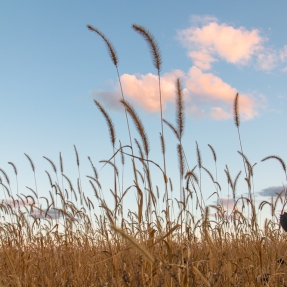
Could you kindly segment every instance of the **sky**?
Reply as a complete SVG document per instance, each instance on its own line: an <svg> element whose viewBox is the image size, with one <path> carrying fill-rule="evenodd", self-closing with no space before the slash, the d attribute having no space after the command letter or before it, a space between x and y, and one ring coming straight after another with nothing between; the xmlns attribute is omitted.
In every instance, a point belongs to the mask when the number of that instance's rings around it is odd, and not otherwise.
<svg viewBox="0 0 287 287"><path fill-rule="evenodd" d="M214 148L217 156L218 181L222 188L222 197L226 198L231 195L224 170L227 164L233 180L241 169L242 173L238 183L237 196L246 195L247 190L242 159L238 152L240 148L237 131L233 117L233 102L237 91L239 95L240 134L244 153L252 164L257 163L254 169L254 191L257 201L268 200L286 184L286 177L280 164L275 158L261 163L262 158L272 155L280 156L285 161L287 157L286 147L287 67L286 2L254 1L211 1L207 4L198 1L160 1L36 1L12 1L0 1L0 86L1 114L0 168L9 175L12 191L16 192L16 181L13 169L9 162L13 162L18 169L19 193L29 194L27 187L35 188L33 173L25 152L34 162L39 195L49 197L49 184L45 169L56 179L51 165L43 156L52 160L56 165L60 177L59 154L62 153L65 174L77 185L78 171L74 148L74 144L79 152L81 177L86 196L93 199L93 192L86 175L94 176L88 157L89 155L98 171L104 194L111 205L113 201L110 193L113 170L109 165L102 168L101 160L107 160L114 154L106 122L93 100L99 101L108 112L114 123L116 134L116 147L129 144L126 122L116 71L103 40L96 34L87 29L86 25L90 24L100 30L111 42L115 48L119 61L118 67L126 100L133 105L142 121L147 132L151 150L149 158L163 166L159 136L161 131L157 71L154 67L148 45L141 36L132 29L132 23L147 28L157 41L162 58L161 80L162 90L163 118L175 124L176 79L180 78L182 84L185 104L185 127L183 137L183 145L191 169L197 164L196 141L201 153L202 163L215 177L215 166L209 144ZM172 131L164 125L167 156L167 174L172 180L174 186L173 197L179 198L179 172L177 154L177 141ZM206 200L215 190L207 174L202 174L203 195ZM126 157L124 189L133 184L130 159ZM156 167L152 172L154 185L159 185L161 197L163 192L161 175ZM127 207L134 208L135 196L133 191L126 200ZM132 137L141 140L132 123ZM214 204L215 196L207 202ZM119 156L117 166L121 169ZM5 177L0 173L4 183Z"/></svg>

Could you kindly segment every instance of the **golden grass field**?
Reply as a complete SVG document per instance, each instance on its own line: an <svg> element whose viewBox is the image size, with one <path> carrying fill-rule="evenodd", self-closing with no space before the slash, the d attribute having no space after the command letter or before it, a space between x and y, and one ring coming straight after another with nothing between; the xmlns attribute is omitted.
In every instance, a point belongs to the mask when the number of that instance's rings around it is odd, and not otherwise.
<svg viewBox="0 0 287 287"><path fill-rule="evenodd" d="M164 120L161 107L161 130L162 164L156 163L150 157L150 147L147 133L142 122L132 105L125 100L123 90L121 103L126 114L125 120L130 137L126 145L116 147L116 137L113 123L108 113L99 102L95 101L96 106L107 122L113 153L108 161L102 163L112 166L113 195L115 204L113 208L106 202L97 170L89 157L94 175L88 176L95 198L86 197L82 189L80 171L76 189L69 177L63 173L62 157L60 153L60 170L50 159L45 157L54 170L57 180L53 181L51 175L47 172L51 187L50 195L41 199L46 201L46 207L42 208L39 202L34 164L30 156L26 155L35 177L35 188L29 188L31 194L12 193L9 179L5 171L0 168L1 184L5 197L1 205L1 216L5 216L5 221L1 220L0 286L84 286L227 286L287 286L287 252L286 235L280 226L275 211L279 208L284 210L285 202L284 189L272 202L263 201L256 208L253 191L253 168L244 153L240 135L240 95L234 95L234 115L235 127L238 131L243 170L232 181L228 168L224 170L235 204L228 215L222 201L220 184L208 169L202 165L200 151L197 144L197 165L191 169L185 155L182 139L185 125L184 102L180 78L175 82L176 114L176 126ZM165 130L172 131L179 142L177 147L180 183L179 187L172 187L172 179L166 173ZM158 72L159 86L159 102L161 106L161 85L160 81L161 59L158 46L151 33L141 26L133 25L133 29L145 39L150 48L154 65ZM217 204L210 206L205 205L202 194L201 181L201 172L206 172L213 183ZM118 166L124 166L126 157L132 161L132 173L129 187L120 186ZM99 35L106 45L120 81L117 55L114 48L105 35L91 25L87 28ZM136 192L135 204L136 208L125 215L123 211L123 199L131 188ZM236 197L236 184L241 173L245 177L247 196ZM150 170L151 166L159 169L162 175L162 186L160 190L153 185L153 175ZM260 226L258 217L264 207L265 214L268 206L272 220L266 219L264 226ZM271 159L278 161L286 174L285 162L277 156L267 156L263 161ZM195 203L196 211L200 215L197 221L189 208L191 202ZM134 140L130 130L132 124L136 127L138 138ZM180 191L180 199L171 198L172 189ZM163 210L159 210L159 192L164 199ZM95 202L100 203L101 214L95 214ZM209 145L216 166L217 157L214 148ZM16 180L18 171L14 163L10 162L15 172ZM78 169L80 164L77 150L75 146ZM174 214L174 204L178 207L179 213ZM60 183L65 182L67 189Z"/></svg>

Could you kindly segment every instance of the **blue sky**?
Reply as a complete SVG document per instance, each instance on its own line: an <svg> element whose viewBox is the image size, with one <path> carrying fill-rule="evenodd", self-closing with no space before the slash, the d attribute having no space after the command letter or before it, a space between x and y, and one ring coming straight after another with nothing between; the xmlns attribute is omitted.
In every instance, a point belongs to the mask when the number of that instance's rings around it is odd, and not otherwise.
<svg viewBox="0 0 287 287"><path fill-rule="evenodd" d="M239 153L239 143L232 115L232 103L236 92L240 92L241 132L244 152L251 163L258 163L254 171L254 191L269 196L276 188L286 183L284 173L279 163L272 159L261 164L260 160L269 155L276 155L287 159L286 145L287 47L285 1L277 1L276 5L268 1L250 2L213 1L204 6L202 2L178 1L161 2L157 1L31 1L27 2L11 1L0 1L0 33L1 37L0 70L1 125L0 166L9 176L14 191L16 189L14 173L8 162L16 164L19 174L19 192L27 193L25 186L34 187L32 171L24 153L28 154L34 161L40 196L47 196L49 187L45 169L52 173L51 165L42 157L47 156L59 166L59 152L63 152L64 170L76 186L77 169L73 145L77 146L81 163L81 174L86 194L92 198L92 191L84 175L93 175L87 156L91 157L98 170L103 166L99 161L108 159L113 154L106 123L92 99L98 99L108 111L115 125L118 140L125 144L129 144L123 108L117 103L119 95L116 72L101 37L85 28L88 23L102 31L115 46L119 59L119 71L122 78L127 99L135 106L146 128L150 142L152 159L162 165L159 140L160 122L157 97L153 92L156 72L148 48L142 37L132 30L131 25L136 23L150 30L157 40L163 60L162 71L164 118L175 124L175 80L178 75L182 80L186 104L186 124L183 143L191 167L196 165L196 140L199 145L204 165L214 174L214 164L208 144L212 145L218 156L218 179L222 187L223 196L227 197L227 186L224 168L227 163L233 179L243 167ZM165 126L167 149L167 173L178 187L178 166L176 150L177 141L171 131ZM108 198L112 170L108 166L99 172ZM203 191L206 199L214 190L209 178L203 176ZM237 192L239 196L247 191L246 184L241 176ZM125 188L132 184L127 163L125 178ZM131 206L135 202L132 194L126 203ZM160 186L160 176L153 181ZM133 138L138 136L133 128Z"/></svg>

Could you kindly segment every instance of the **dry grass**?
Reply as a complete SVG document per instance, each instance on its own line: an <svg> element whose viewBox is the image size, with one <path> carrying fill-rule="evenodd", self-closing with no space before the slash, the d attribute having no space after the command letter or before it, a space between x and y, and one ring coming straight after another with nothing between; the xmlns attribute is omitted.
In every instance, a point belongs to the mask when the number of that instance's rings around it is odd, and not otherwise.
<svg viewBox="0 0 287 287"><path fill-rule="evenodd" d="M196 142L197 166L191 169L185 155L182 139L184 131L184 104L181 83L178 78L175 84L175 94L177 111L176 126L161 118L173 132L178 141L178 159L180 186L174 188L165 168L153 161L149 156L150 148L146 130L135 110L123 97L122 102L126 112L131 118L142 140L134 139L138 152L132 147L131 134L128 119L127 124L130 137L130 145L120 145L117 149L114 126L107 111L96 101L95 102L107 122L113 149L110 159L101 161L113 167L112 187L111 191L115 203L113 208L106 202L97 170L89 156L94 176L87 175L95 197L91 199L85 195L82 185L79 156L75 145L76 162L78 170L77 190L73 187L72 180L64 173L64 164L60 152L60 165L61 185L58 179L56 166L49 158L44 157L51 165L56 176L56 181L46 170L51 188L50 197L38 197L36 176L34 189L27 187L31 194L19 194L13 193L7 173L1 168L1 184L5 197L0 206L1 216L5 216L5 221L0 221L0 286L174 286L287 286L286 236L279 227L275 211L281 203L284 210L283 190L272 202L262 201L257 209L251 193L253 186L253 169L242 149L240 153L242 157L246 176L248 197L236 197L236 187L241 171L237 175L233 181L227 166L224 171L235 203L232 211L227 215L222 199L221 187L217 180L217 156L212 146L208 144L213 156L216 173L215 177L202 163L200 149ZM201 177L202 171L207 173L214 185L217 205L206 206L202 196ZM161 60L155 40L143 27L133 25L134 29L145 37L149 44L159 76ZM136 195L136 207L125 215L123 206L125 197L129 190L134 190ZM102 32L91 26L87 26L104 40L109 50L111 58L118 71L118 60L113 47ZM132 159L133 174L124 174L130 181L130 186L124 187L121 175L127 162L124 157ZM259 224L258 217L265 205L270 205L272 220L266 220L263 228ZM234 103L234 116L240 143L242 148L239 127L240 98L237 93ZM149 166L157 167L163 175L162 186L154 187L153 176ZM267 156L263 161L273 158L279 161L286 175L286 167L284 162L279 156ZM160 136L163 158L165 159L165 142L162 129ZM170 197L173 189L180 192L180 200ZM164 194L165 204L164 210L160 210L160 194ZM95 214L95 200L99 203L101 214ZM35 176L35 167L31 157L27 156ZM13 168L17 179L18 172L15 164L8 162ZM114 160L120 156L121 171ZM44 210L39 203L40 199L47 204ZM200 214L199 220L195 220L195 212ZM249 216L244 210L249 209ZM64 182L68 184L66 189Z"/></svg>

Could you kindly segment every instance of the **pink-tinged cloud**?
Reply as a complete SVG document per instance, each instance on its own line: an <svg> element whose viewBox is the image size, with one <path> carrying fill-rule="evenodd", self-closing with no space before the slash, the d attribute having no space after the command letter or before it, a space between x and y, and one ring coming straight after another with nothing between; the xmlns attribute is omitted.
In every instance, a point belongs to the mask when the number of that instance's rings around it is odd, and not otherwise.
<svg viewBox="0 0 287 287"><path fill-rule="evenodd" d="M196 118L201 119L199 118L204 118L208 117L208 113L203 109L198 106L194 105L189 106L189 104L186 109L186 111L189 115L193 115Z"/></svg>
<svg viewBox="0 0 287 287"><path fill-rule="evenodd" d="M212 108L210 113L211 117L217 120L224 120L228 119L232 117L233 116L222 108L218 107L213 107L215 108Z"/></svg>
<svg viewBox="0 0 287 287"><path fill-rule="evenodd" d="M236 206L234 206L235 202L234 202L233 198L221 198L217 204L218 206L219 204L222 208L222 212L224 212L224 218L231 219L232 219L232 214L231 216L232 211L236 210L237 211L242 212L241 207L242 209L242 205L241 201L237 202ZM216 212L212 213L209 215L215 217Z"/></svg>
<svg viewBox="0 0 287 287"><path fill-rule="evenodd" d="M190 28L178 31L178 37L181 42L189 51L188 55L191 57L195 65L202 69L210 69L211 63L215 61L214 57L218 56L228 62L235 64L247 64L253 55L263 49L262 43L266 40L260 36L259 30L255 29L249 30L243 27L235 28L224 23L220 24L213 18L206 18L205 16L202 27L198 27L195 22Z"/></svg>
<svg viewBox="0 0 287 287"><path fill-rule="evenodd" d="M211 69L211 63L218 61L218 60L211 56L209 52L207 51L192 51L188 53L188 56L193 59L194 63L194 65L203 70L206 70Z"/></svg>
<svg viewBox="0 0 287 287"><path fill-rule="evenodd" d="M189 71L187 78L186 77L185 83L187 90L191 92L191 99L196 101L200 105L210 106L211 110L210 114L213 118L218 120L231 118L233 113L232 109L234 100L237 90L217 76L211 73L204 73L197 67L193 66ZM240 94L239 107L240 113L244 120L250 120L259 113L256 110L259 104L257 100L253 96L245 94Z"/></svg>
<svg viewBox="0 0 287 287"><path fill-rule="evenodd" d="M237 90L226 83L220 78L211 73L204 73L198 68L194 66L189 71L187 75L182 71L177 70L163 75L161 82L162 86L162 102L164 108L168 102L174 102L175 96L175 79L180 76L186 88L184 91L187 108L187 112L197 117L205 117L208 115L217 120L225 120L233 117L232 106ZM152 112L160 111L158 87L158 77L150 73L146 75L130 75L126 74L121 77L126 96L134 101L147 111ZM249 120L258 114L257 110L258 102L252 95L240 94L240 114L244 120Z"/></svg>
<svg viewBox="0 0 287 287"><path fill-rule="evenodd" d="M237 90L217 76L211 73L205 73L197 67L193 66L186 75L183 71L177 70L164 74L161 79L162 99L162 105L164 110L168 103L175 103L176 89L175 83L178 76L182 82L186 109L186 113L196 117L196 118L211 117L216 120L225 120L233 117L233 104ZM139 106L148 112L160 112L160 106L158 84L158 76L150 73L145 75L133 75L125 74L121 76L123 89L126 99L134 104ZM239 110L243 120L249 120L258 114L257 109L262 106L262 100L260 101L251 95L240 93ZM119 87L115 87L115 91L107 93L103 97L103 94L95 94L96 98L105 104L109 108L119 108L123 110L123 107L119 105L120 94Z"/></svg>
<svg viewBox="0 0 287 287"><path fill-rule="evenodd" d="M150 73L144 75L133 75L125 74L121 76L122 83L123 89L128 97L138 104L143 108L148 111L155 112L160 110L159 87L158 76ZM171 71L173 72L163 74L161 78L161 84L162 102L163 110L168 102L173 102L175 97L175 84L176 78L185 76L183 71L177 70Z"/></svg>
<svg viewBox="0 0 287 287"><path fill-rule="evenodd" d="M5 199L1 200L1 203L5 205L9 205L8 204L13 208L21 208L23 206L27 206L31 204L33 204L33 202L31 201L23 200L23 201L16 199L14 202L13 200L9 198L10 199Z"/></svg>
<svg viewBox="0 0 287 287"><path fill-rule="evenodd" d="M225 209L223 210L228 210L229 212L233 210L234 206L234 202L233 198L222 198L221 197L220 202L219 204L223 206L222 207ZM239 205L240 207L240 203L237 203L237 209L238 207Z"/></svg>

